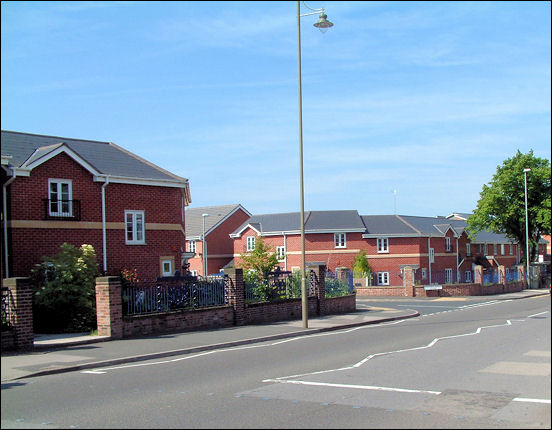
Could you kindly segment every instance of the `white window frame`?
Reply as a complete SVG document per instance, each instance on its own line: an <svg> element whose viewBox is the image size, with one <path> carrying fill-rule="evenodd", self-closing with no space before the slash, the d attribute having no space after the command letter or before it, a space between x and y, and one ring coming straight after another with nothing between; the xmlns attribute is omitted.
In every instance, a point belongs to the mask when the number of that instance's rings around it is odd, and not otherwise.
<svg viewBox="0 0 552 430"><path fill-rule="evenodd" d="M450 237L446 237L445 240L445 250L448 252L452 251L451 250L451 242Z"/></svg>
<svg viewBox="0 0 552 430"><path fill-rule="evenodd" d="M505 244L501 244L500 247L501 245L501 255L505 255Z"/></svg>
<svg viewBox="0 0 552 430"><path fill-rule="evenodd" d="M389 239L384 237L380 238L377 238L377 253L389 253Z"/></svg>
<svg viewBox="0 0 552 430"><path fill-rule="evenodd" d="M494 243L496 244L493 244L493 254L494 256L498 255L498 244Z"/></svg>
<svg viewBox="0 0 552 430"><path fill-rule="evenodd" d="M470 243L466 243L466 254L467 256L471 256L471 245Z"/></svg>
<svg viewBox="0 0 552 430"><path fill-rule="evenodd" d="M488 245L486 242L484 245L484 254L485 256L488 255Z"/></svg>
<svg viewBox="0 0 552 430"><path fill-rule="evenodd" d="M378 285L389 285L389 272L378 272L377 275L377 279Z"/></svg>
<svg viewBox="0 0 552 430"><path fill-rule="evenodd" d="M161 275L162 277L173 276L174 274L174 270L173 266L174 264L174 260L172 259L162 259L161 262ZM168 262L168 270L166 270L166 265Z"/></svg>
<svg viewBox="0 0 552 430"><path fill-rule="evenodd" d="M465 282L467 283L471 283L472 281L472 275L471 271L465 271Z"/></svg>
<svg viewBox="0 0 552 430"><path fill-rule="evenodd" d="M246 239L246 248L247 252L251 252L254 251L256 244L256 236L247 236Z"/></svg>
<svg viewBox="0 0 552 430"><path fill-rule="evenodd" d="M72 180L68 179L58 179L50 178L48 181L48 197L49 201L48 208L48 212L49 216L56 217L71 217L73 213L72 209ZM67 197L65 200L64 198L62 189L63 185L67 185L68 188ZM55 184L56 186L55 194L56 198L53 199L52 185ZM54 199L56 202L55 204L57 209L58 210L52 211L52 202ZM62 201L67 201L66 206Z"/></svg>
<svg viewBox="0 0 552 430"><path fill-rule="evenodd" d="M188 240L188 251L191 252L196 252L196 240Z"/></svg>
<svg viewBox="0 0 552 430"><path fill-rule="evenodd" d="M513 255L513 245L511 244L509 244L509 255Z"/></svg>
<svg viewBox="0 0 552 430"><path fill-rule="evenodd" d="M285 260L286 253L285 248L285 246L277 246L276 249L276 254L278 261L282 261Z"/></svg>
<svg viewBox="0 0 552 430"><path fill-rule="evenodd" d="M435 255L434 248L429 248L429 261L430 263L434 263L435 261Z"/></svg>
<svg viewBox="0 0 552 430"><path fill-rule="evenodd" d="M450 268L446 268L445 271L445 284L452 284L453 282L453 270Z"/></svg>
<svg viewBox="0 0 552 430"><path fill-rule="evenodd" d="M346 248L346 233L334 233L334 248Z"/></svg>
<svg viewBox="0 0 552 430"><path fill-rule="evenodd" d="M125 210L125 244L130 245L145 244L145 211L141 210ZM129 215L131 218L131 226L132 239L129 239L128 235L129 233ZM139 223L137 218L141 217L141 226Z"/></svg>

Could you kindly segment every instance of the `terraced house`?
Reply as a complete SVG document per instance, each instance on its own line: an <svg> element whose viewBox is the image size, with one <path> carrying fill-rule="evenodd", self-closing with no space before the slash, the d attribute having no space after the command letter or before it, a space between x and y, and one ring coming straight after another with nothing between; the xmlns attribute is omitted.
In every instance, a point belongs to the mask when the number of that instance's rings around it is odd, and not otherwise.
<svg viewBox="0 0 552 430"><path fill-rule="evenodd" d="M368 260L373 272L372 285L387 286L401 286L403 282L403 268L408 265L414 269L416 284L427 285L434 283L468 283L473 281L473 270L475 265L496 269L500 265L505 266L507 272L520 261L518 245L502 235L482 231L473 241L468 238L465 219L442 217L425 217L390 215L370 215L360 216L356 210L318 211L305 212L305 250L307 263L323 263L332 271L341 268L352 268L357 254L362 250L366 251ZM299 212L253 216L233 232L235 265L239 267L240 257L254 249L257 238L261 238L276 251L282 269L291 271L300 269L301 248Z"/></svg>
<svg viewBox="0 0 552 430"><path fill-rule="evenodd" d="M61 243L65 242L78 246L85 243L93 246L96 251L100 268L106 275L117 275L122 268L137 269L139 279L150 279L173 274L181 268L185 251L185 208L191 200L188 180L173 174L139 157L114 143L7 131L1 131L3 204L2 211L2 277L28 276L33 265L41 262L42 256L51 256L59 252Z"/></svg>

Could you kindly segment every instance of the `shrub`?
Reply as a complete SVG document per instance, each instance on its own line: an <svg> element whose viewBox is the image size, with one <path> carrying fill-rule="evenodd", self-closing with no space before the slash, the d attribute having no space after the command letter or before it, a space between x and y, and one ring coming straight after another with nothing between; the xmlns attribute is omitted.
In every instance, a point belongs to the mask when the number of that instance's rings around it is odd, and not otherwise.
<svg viewBox="0 0 552 430"><path fill-rule="evenodd" d="M82 332L96 329L95 278L99 275L94 248L90 245L84 244L79 248L64 242L61 246L61 251L53 257L43 257L43 263L35 265L30 274L34 282L33 301L33 319L35 333L45 333Z"/></svg>

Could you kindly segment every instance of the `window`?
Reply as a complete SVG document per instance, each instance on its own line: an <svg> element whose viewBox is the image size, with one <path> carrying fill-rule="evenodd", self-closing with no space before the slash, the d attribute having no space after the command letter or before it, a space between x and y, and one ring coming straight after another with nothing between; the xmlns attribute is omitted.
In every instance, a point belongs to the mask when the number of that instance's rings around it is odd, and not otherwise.
<svg viewBox="0 0 552 430"><path fill-rule="evenodd" d="M501 246L501 255L504 255L505 253L505 245L503 244L499 245Z"/></svg>
<svg viewBox="0 0 552 430"><path fill-rule="evenodd" d="M53 179L49 179L49 215L54 216L65 217L72 216L72 184L71 180Z"/></svg>
<svg viewBox="0 0 552 430"><path fill-rule="evenodd" d="M422 268L421 274L422 278L422 279L426 279L427 277L427 268Z"/></svg>
<svg viewBox="0 0 552 430"><path fill-rule="evenodd" d="M429 261L430 263L434 263L434 248L429 248Z"/></svg>
<svg viewBox="0 0 552 430"><path fill-rule="evenodd" d="M256 241L256 237L254 236L248 236L246 240L247 240L247 251L250 252L254 250L255 249Z"/></svg>
<svg viewBox="0 0 552 430"><path fill-rule="evenodd" d="M478 244L478 254L481 254L482 252L482 245L480 244Z"/></svg>
<svg viewBox="0 0 552 430"><path fill-rule="evenodd" d="M380 253L388 253L389 251L389 247L388 238L378 238L377 241L377 252Z"/></svg>
<svg viewBox="0 0 552 430"><path fill-rule="evenodd" d="M198 275L198 271L196 270L190 270L190 275L193 276L197 277Z"/></svg>
<svg viewBox="0 0 552 430"><path fill-rule="evenodd" d="M161 269L161 275L162 277L173 276L174 274L174 269L173 271L174 263L174 259L171 257L161 257L160 261Z"/></svg>
<svg viewBox="0 0 552 430"><path fill-rule="evenodd" d="M378 272L377 277L378 285L389 285L389 272Z"/></svg>
<svg viewBox="0 0 552 430"><path fill-rule="evenodd" d="M276 254L278 261L283 261L285 258L285 247L283 246L278 246L276 249Z"/></svg>
<svg viewBox="0 0 552 430"><path fill-rule="evenodd" d="M144 211L125 211L126 237L126 244L145 244L145 230Z"/></svg>
<svg viewBox="0 0 552 430"><path fill-rule="evenodd" d="M445 240L445 248L447 252L450 252L451 250L451 242L449 237L446 237Z"/></svg>
<svg viewBox="0 0 552 430"><path fill-rule="evenodd" d="M497 244L493 244L493 255L498 255L498 246Z"/></svg>
<svg viewBox="0 0 552 430"><path fill-rule="evenodd" d="M466 271L465 274L465 282L467 283L472 282L472 276L471 271Z"/></svg>
<svg viewBox="0 0 552 430"><path fill-rule="evenodd" d="M196 240L189 240L188 243L188 251L191 252L196 252Z"/></svg>
<svg viewBox="0 0 552 430"><path fill-rule="evenodd" d="M511 243L509 246L509 254L512 255L513 255L513 246Z"/></svg>
<svg viewBox="0 0 552 430"><path fill-rule="evenodd" d="M485 243L484 246L484 255L488 255L488 244Z"/></svg>
<svg viewBox="0 0 552 430"><path fill-rule="evenodd" d="M334 236L334 247L337 248L346 248L346 234L344 233L335 233Z"/></svg>
<svg viewBox="0 0 552 430"><path fill-rule="evenodd" d="M466 254L467 256L471 256L471 246L468 242L466 245Z"/></svg>
<svg viewBox="0 0 552 430"><path fill-rule="evenodd" d="M452 269L448 268L446 269L445 270L445 284L452 284L453 282L453 273Z"/></svg>

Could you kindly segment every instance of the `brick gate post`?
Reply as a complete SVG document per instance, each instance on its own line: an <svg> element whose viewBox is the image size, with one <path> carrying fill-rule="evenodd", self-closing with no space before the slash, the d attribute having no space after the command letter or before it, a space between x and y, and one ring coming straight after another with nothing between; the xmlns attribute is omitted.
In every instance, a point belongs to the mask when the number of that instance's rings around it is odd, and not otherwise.
<svg viewBox="0 0 552 430"><path fill-rule="evenodd" d="M245 287L243 279L243 269L239 268L229 268L225 270L225 274L229 277L229 281L227 285L228 291L228 298L229 304L233 306L234 310L234 324L239 326L245 324Z"/></svg>
<svg viewBox="0 0 552 430"><path fill-rule="evenodd" d="M9 288L12 296L14 309L12 322L14 327L14 334L15 348L18 350L29 350L33 348L34 338L32 305L33 301L31 280L27 278L18 277L20 278L8 278L3 280L3 286Z"/></svg>
<svg viewBox="0 0 552 430"><path fill-rule="evenodd" d="M309 266L308 270L313 273L308 274L310 280L310 276L314 276L314 281L315 295L317 299L318 305L318 315L326 315L325 296L325 281L326 265L312 265L314 266Z"/></svg>
<svg viewBox="0 0 552 430"><path fill-rule="evenodd" d="M121 278L113 276L101 277L96 278L95 290L96 295L97 328L99 336L109 336L113 339L119 339L123 338L122 303L122 297Z"/></svg>

